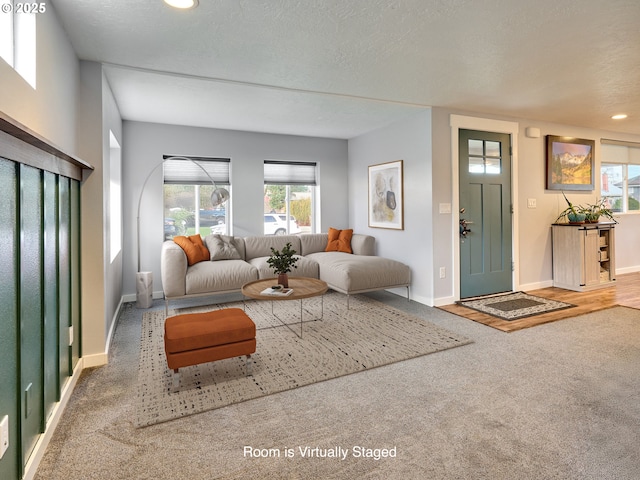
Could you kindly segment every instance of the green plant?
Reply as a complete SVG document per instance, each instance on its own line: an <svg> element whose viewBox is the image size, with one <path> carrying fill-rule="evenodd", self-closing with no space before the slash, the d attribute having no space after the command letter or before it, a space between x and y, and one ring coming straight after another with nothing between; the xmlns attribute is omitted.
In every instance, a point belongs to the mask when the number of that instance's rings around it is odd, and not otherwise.
<svg viewBox="0 0 640 480"><path fill-rule="evenodd" d="M603 198L599 200L594 204L580 205L574 205L569 201L563 191L562 193L568 206L565 210L560 213L555 222L565 218L572 223L579 223L583 222L596 223L600 217L604 217L611 221L618 223L613 215L613 211L607 206L606 199Z"/></svg>
<svg viewBox="0 0 640 480"><path fill-rule="evenodd" d="M271 247L272 255L267 259L267 263L273 270L276 275L285 274L291 271L292 268L298 268L295 264L299 258L294 256L297 252L291 248L291 243L287 243L281 252Z"/></svg>
<svg viewBox="0 0 640 480"><path fill-rule="evenodd" d="M311 198L303 198L303 199L291 201L291 213L295 218L299 226L311 226Z"/></svg>
<svg viewBox="0 0 640 480"><path fill-rule="evenodd" d="M566 218L570 222L583 222L587 216L581 210L580 206L576 207L571 203L563 192L562 193L564 198L567 204L567 208L561 212L555 220L556 224L560 220Z"/></svg>
<svg viewBox="0 0 640 480"><path fill-rule="evenodd" d="M613 212L610 208L607 207L606 200L602 198L594 204L587 204L587 206L581 206L580 209L581 213L584 213L586 217L585 219L587 222L594 223L598 222L600 217L604 217L613 222L618 223L614 217Z"/></svg>

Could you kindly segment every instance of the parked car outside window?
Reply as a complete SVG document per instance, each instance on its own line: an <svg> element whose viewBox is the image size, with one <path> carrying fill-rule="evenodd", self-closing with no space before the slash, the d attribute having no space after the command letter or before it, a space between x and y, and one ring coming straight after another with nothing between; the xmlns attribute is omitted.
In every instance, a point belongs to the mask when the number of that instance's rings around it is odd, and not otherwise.
<svg viewBox="0 0 640 480"><path fill-rule="evenodd" d="M270 213L264 213L264 235L283 235L287 234L287 221L286 214ZM290 216L289 227L289 234L295 234L302 232L294 216Z"/></svg>
<svg viewBox="0 0 640 480"><path fill-rule="evenodd" d="M176 230L175 219L169 217L165 217L164 222L164 234L165 240L169 240L173 238L176 234Z"/></svg>

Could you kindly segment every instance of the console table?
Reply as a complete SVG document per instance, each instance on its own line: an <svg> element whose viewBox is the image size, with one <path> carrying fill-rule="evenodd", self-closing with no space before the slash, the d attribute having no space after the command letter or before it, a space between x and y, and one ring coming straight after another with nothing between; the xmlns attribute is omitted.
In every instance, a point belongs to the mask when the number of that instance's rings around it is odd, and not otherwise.
<svg viewBox="0 0 640 480"><path fill-rule="evenodd" d="M552 225L553 259L553 286L576 291L586 291L611 286L615 281L615 223L611 222L604 223L593 223L575 224L561 223Z"/></svg>

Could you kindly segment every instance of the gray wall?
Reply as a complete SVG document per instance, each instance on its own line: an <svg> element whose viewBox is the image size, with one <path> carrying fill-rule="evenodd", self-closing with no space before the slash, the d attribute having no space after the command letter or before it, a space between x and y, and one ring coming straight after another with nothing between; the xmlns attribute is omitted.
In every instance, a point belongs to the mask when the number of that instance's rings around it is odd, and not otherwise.
<svg viewBox="0 0 640 480"><path fill-rule="evenodd" d="M112 92L103 71L102 73L102 145L102 159L104 166L104 175L102 180L104 201L103 206L104 219L103 224L103 245L102 252L104 260L105 280L105 316L104 333L108 349L115 328L120 306L122 301L123 277L123 253L122 248L112 261L110 257L110 241L112 225L112 220L110 215L111 205L110 191L111 169L117 167L110 164L112 158L111 153L110 132L112 132L119 145L122 145L122 122L119 110Z"/></svg>
<svg viewBox="0 0 640 480"><path fill-rule="evenodd" d="M237 236L263 235L263 161L267 159L310 161L318 162L321 188L320 209L321 230L326 232L329 227L344 228L348 225L347 142L342 140L244 132L125 121L123 125L123 157L122 174L123 178L124 232L124 295L136 295L135 274L137 270L136 220L138 203L143 183L151 171L162 162L162 154L231 157L231 193L233 234ZM141 235L141 270L153 272L155 296L161 296L160 253L163 236L162 169L157 167L148 181L142 198Z"/></svg>
<svg viewBox="0 0 640 480"><path fill-rule="evenodd" d="M416 300L428 304L433 296L433 232L432 189L433 167L431 136L431 110L412 115L401 121L353 139L349 140L349 228L353 228L355 232L369 234L376 237L377 254L382 256L400 261L411 266L412 274L411 297ZM403 159L404 187L404 230L394 230L368 227L368 166ZM405 295L407 291L399 290L398 294Z"/></svg>
<svg viewBox="0 0 640 480"><path fill-rule="evenodd" d="M82 189L82 278L83 286L82 305L83 321L82 336L83 355L87 367L107 363L107 352L122 293L122 254L110 263L108 243L110 236L110 225L108 221L109 203L110 143L109 130L122 144L122 122L114 99L100 64L93 62L82 61L80 66L78 155L93 166L94 170L84 178Z"/></svg>

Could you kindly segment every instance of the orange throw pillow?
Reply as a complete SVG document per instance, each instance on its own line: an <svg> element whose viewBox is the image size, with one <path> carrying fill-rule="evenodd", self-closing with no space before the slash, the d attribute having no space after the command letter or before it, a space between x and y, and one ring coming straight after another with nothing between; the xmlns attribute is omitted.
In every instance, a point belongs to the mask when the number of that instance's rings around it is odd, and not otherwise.
<svg viewBox="0 0 640 480"><path fill-rule="evenodd" d="M210 252L204 244L200 235L193 235L191 236L177 236L172 240L183 249L187 257L189 267L190 266L196 263L210 259Z"/></svg>
<svg viewBox="0 0 640 480"><path fill-rule="evenodd" d="M353 233L353 229L337 230L339 229L329 228L328 237L328 243L325 251L337 251L347 253L352 253L351 244L351 240Z"/></svg>

